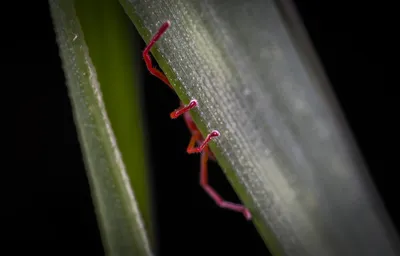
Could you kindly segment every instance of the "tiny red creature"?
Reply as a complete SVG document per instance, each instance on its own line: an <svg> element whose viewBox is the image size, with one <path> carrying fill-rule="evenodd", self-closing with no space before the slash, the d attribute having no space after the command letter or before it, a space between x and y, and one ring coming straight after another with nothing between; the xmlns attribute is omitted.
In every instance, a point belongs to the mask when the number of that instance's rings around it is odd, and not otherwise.
<svg viewBox="0 0 400 256"><path fill-rule="evenodd" d="M216 203L216 204L222 208L229 209L243 214L247 220L251 220L251 214L249 210L242 205L225 201L208 183L208 168L207 163L209 159L216 160L208 145L211 139L220 135L219 131L214 130L207 135L205 139L203 137L189 114L189 110L190 110L198 106L198 102L193 98L188 105L184 105L181 101L181 106L170 114L170 118L174 119L182 115L192 135L191 139L187 148L187 153L191 154L194 153L201 153L200 182L200 184L207 193ZM173 90L174 90L166 76L160 71L153 67L151 58L149 53L154 44L157 42L170 26L170 22L166 21L160 28L143 51L143 55L147 68L151 74L155 76L161 80ZM196 142L200 146L196 147Z"/></svg>

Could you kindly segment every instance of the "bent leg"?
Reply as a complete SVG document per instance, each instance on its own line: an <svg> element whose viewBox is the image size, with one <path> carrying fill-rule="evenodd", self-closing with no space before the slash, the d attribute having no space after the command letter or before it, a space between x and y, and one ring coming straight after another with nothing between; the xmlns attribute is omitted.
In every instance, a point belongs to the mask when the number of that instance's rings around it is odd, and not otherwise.
<svg viewBox="0 0 400 256"><path fill-rule="evenodd" d="M206 148L208 149L204 150L201 156L201 161L200 180L200 184L210 197L215 201L217 205L223 208L242 213L248 221L252 217L250 212L247 208L240 204L236 204L231 202L225 201L208 183L208 156L209 152L207 151L210 149Z"/></svg>

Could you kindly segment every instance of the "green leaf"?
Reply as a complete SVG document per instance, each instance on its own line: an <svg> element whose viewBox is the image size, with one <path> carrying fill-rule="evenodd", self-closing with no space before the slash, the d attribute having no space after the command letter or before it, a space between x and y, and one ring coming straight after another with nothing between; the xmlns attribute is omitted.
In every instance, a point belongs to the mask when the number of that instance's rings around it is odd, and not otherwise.
<svg viewBox="0 0 400 256"><path fill-rule="evenodd" d="M54 0L49 1L58 43L71 99L75 119L86 164L93 197L102 233L104 247L108 255L152 255L143 220L139 210L135 192L142 198L142 209L148 209L146 205L147 196L141 186L132 191L130 178L139 179L131 182L145 182L143 175L145 167L141 129L137 128L130 131L136 135L126 135L127 131L121 130L121 126L126 125L132 128L137 124L128 123L116 124L122 117L115 114L116 110L112 107L112 99L120 98L123 107L128 108L135 106L138 111L138 105L128 103L129 99L120 95L122 90L119 85L126 82L132 86L132 78L121 77L129 80L122 82L116 77L119 73L108 69L100 64L101 60L95 57L99 70L95 66L85 40L85 34L82 30L81 25L76 13L76 7L73 1L65 0ZM117 95L108 96L107 108L109 107L116 123L111 123L105 107L102 94L103 84L100 88L100 82L107 84L111 83L109 79L113 79ZM111 53L105 56L118 66L122 64L127 64L126 58L118 58L120 53L111 49ZM116 137L113 128L118 127L118 134L132 140L131 145L136 143L137 147L130 146L118 140L124 137ZM123 26L117 21L108 23L110 28L117 26ZM124 160L130 156L133 160L127 165ZM125 153L133 153L127 156L121 153L119 144ZM112 88L105 86L107 92L109 95ZM135 168L143 174L132 173ZM147 210L145 218L149 221L149 211ZM115 32L116 40L122 35ZM129 175L137 175L129 177L127 167L131 168ZM94 34L87 33L89 38ZM127 111L135 117L135 113ZM107 76L105 72L113 73ZM103 73L99 75L96 70ZM110 15L113 9L109 9ZM92 54L96 55L96 49ZM128 68L133 66L128 64Z"/></svg>
<svg viewBox="0 0 400 256"><path fill-rule="evenodd" d="M133 27L118 1L112 0L86 0L84 1L75 1L75 8L85 37L85 41L90 51L90 55L96 69L108 115L117 140L120 151L136 197L141 214L142 213L149 236L154 244L154 221L151 217L150 184L145 162L144 145L144 139L142 126L140 90L142 80L140 76L142 72L140 65L142 60L140 53L139 38L132 37Z"/></svg>
<svg viewBox="0 0 400 256"><path fill-rule="evenodd" d="M306 36L297 15L288 1L238 1L198 0L176 1L119 0L146 43L165 20L171 20L172 26L156 45L153 55L171 82L182 102L186 104L194 97L200 106L191 112L193 119L204 136L213 129L220 130L221 136L209 145L235 190L254 216L254 222L264 240L274 255L399 255L395 248L398 241L366 172L366 168L355 145L325 76Z"/></svg>

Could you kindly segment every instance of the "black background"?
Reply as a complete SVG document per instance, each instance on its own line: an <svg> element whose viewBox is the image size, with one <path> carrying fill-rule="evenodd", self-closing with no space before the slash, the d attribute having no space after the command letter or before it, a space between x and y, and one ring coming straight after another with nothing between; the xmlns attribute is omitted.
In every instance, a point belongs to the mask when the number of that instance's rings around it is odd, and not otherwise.
<svg viewBox="0 0 400 256"><path fill-rule="evenodd" d="M11 140L14 157L5 159L2 178L3 198L3 242L13 246L15 255L19 250L56 255L75 254L84 251L92 255L103 255L103 251L76 132L47 2L41 0L41 4L30 2L24 8L10 7L10 12L19 14L8 18L12 21L4 25L13 29L3 33L2 39L11 45L2 49L3 55L11 55L10 60L2 62L10 67L10 82L4 80L3 88L17 89L11 95L3 93L3 100L12 102L10 123L13 135L5 138ZM393 18L389 13L390 8L381 2L371 7L366 4L354 6L340 4L335 1L297 1L304 21L335 90L383 200L395 223L399 228L399 212L396 208L397 183L396 176L399 169L396 164L398 133L396 104L394 87L399 83L391 81L397 73L390 71L393 48L390 44L395 34ZM247 251L253 255L265 255L266 249L252 224L245 221L241 215L218 209L198 185L199 156L186 156L185 151L190 135L182 120L170 121L168 114L180 102L168 88L146 73L144 93L144 114L147 123L151 163L155 179L155 194L157 201L157 224L161 254L190 254L189 248L198 253L212 254L218 251L235 256L240 251ZM217 164L211 163L211 181L225 197L235 201L237 197L224 177Z"/></svg>

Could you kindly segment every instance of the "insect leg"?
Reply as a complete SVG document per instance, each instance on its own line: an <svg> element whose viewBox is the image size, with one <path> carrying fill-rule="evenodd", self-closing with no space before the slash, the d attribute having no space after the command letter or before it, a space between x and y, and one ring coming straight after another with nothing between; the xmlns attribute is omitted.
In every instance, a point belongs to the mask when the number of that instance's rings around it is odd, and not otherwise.
<svg viewBox="0 0 400 256"><path fill-rule="evenodd" d="M143 52L143 56L146 66L150 73L160 79L172 89L173 89L167 78L162 72L157 69L153 67L151 58L149 53L151 49L154 45L160 38L170 26L170 22L166 21L160 28L150 41L148 45L146 47Z"/></svg>
<svg viewBox="0 0 400 256"><path fill-rule="evenodd" d="M167 77L162 72L152 66L152 60L149 54L151 49L154 45L157 42L170 26L170 22L166 21L160 28L150 41L149 43L146 47L143 52L143 56L146 66L150 73L161 80L166 84L172 89L173 89ZM193 99L194 100L191 100L189 104L185 106L182 106L171 113L170 116L173 120L198 105L197 101Z"/></svg>
<svg viewBox="0 0 400 256"><path fill-rule="evenodd" d="M188 150L191 148L193 148L196 142L200 137L199 134L194 134L196 135L192 135L192 136L187 148L188 148Z"/></svg>
<svg viewBox="0 0 400 256"><path fill-rule="evenodd" d="M197 101L194 99L190 101L188 105L183 105L177 109L172 112L171 112L170 116L173 120L174 119L178 117L188 111L192 109L198 105Z"/></svg>
<svg viewBox="0 0 400 256"><path fill-rule="evenodd" d="M193 147L187 148L187 153L191 154L194 153L199 153L203 151L203 150L211 140L212 138L217 137L221 134L216 130L213 130L212 132L208 134L206 138L204 140L199 147Z"/></svg>
<svg viewBox="0 0 400 256"><path fill-rule="evenodd" d="M209 149L207 148L202 152L201 157L201 161L200 180L200 184L207 193L215 202L219 207L223 208L242 213L247 220L250 220L252 216L251 215L250 211L245 207L243 205L237 204L230 202L225 201L208 183L208 159Z"/></svg>

